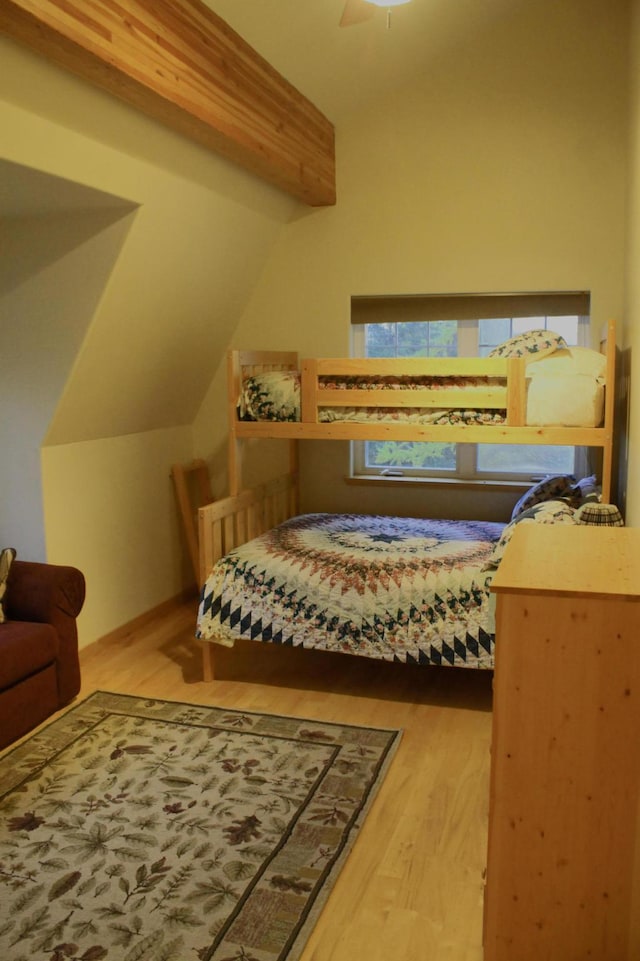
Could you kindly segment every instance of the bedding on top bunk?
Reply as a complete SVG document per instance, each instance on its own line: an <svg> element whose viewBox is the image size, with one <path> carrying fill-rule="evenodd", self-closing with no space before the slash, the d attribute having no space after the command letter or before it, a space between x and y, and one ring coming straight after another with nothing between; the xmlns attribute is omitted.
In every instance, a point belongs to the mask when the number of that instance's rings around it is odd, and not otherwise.
<svg viewBox="0 0 640 961"><path fill-rule="evenodd" d="M533 426L597 427L602 423L604 407L605 356L591 349L563 345L546 352L529 353L526 371L526 425ZM365 378L360 376L340 378L320 377L319 389L348 390L386 389L390 391L389 407L358 407L349 405L347 398L344 407L319 407L319 420L323 422L340 421L363 422L396 422L420 424L503 424L507 418L505 410L429 408L393 408L392 390L425 389L435 391L456 388L469 393L469 400L473 404L473 393L501 383L498 379L459 377L393 377ZM239 418L250 421L300 421L300 376L298 372L290 371L270 371L252 376L244 381L238 404ZM502 348L496 348L495 356L511 356Z"/></svg>

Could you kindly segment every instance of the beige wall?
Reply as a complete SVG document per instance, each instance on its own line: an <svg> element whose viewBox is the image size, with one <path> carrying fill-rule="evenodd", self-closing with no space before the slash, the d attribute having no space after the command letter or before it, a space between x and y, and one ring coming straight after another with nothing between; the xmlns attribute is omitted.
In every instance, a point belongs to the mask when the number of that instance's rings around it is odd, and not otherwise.
<svg viewBox="0 0 640 961"><path fill-rule="evenodd" d="M87 582L87 599L79 621L79 631L83 644L100 637L177 594L191 578L175 508L170 468L172 462L187 462L192 457L192 435L189 427L149 431L112 438L47 447L42 450L42 466L47 557L51 563L72 563L84 572Z"/></svg>
<svg viewBox="0 0 640 961"><path fill-rule="evenodd" d="M627 523L633 526L640 526L640 489L638 481L640 474L640 392L637 385L640 381L640 177L639 169L640 161L640 0L634 0L631 39L632 54L630 76L631 99L629 168L630 174L629 219L629 240L627 257L628 279L628 302L624 345L630 372L629 415L629 437L622 454L628 459Z"/></svg>
<svg viewBox="0 0 640 961"><path fill-rule="evenodd" d="M4 543L19 545L21 555L36 560L45 559L45 541L40 464L40 450L51 418L66 383L103 288L119 252L128 227L126 211L109 208L57 210L42 214L0 218L2 253L0 260L0 328L3 334L0 355L0 402L3 413L0 423L0 448L6 453L0 462L0 526ZM11 180L15 189L14 168L0 167L0 182ZM19 181L29 194L30 183ZM81 202L88 201L83 193Z"/></svg>
<svg viewBox="0 0 640 961"><path fill-rule="evenodd" d="M446 58L429 64L419 81L392 93L364 115L354 116L337 130L338 204L332 209L302 212L278 239L233 339L236 346L290 348L309 355L338 355L349 352L349 296L356 294L590 289L595 327L609 316L623 317L627 140L627 19L623 3L603 4L597 0L567 2L515 5L510 17L494 23L492 33L475 35L471 45L448 50ZM385 494L342 485L348 466L347 444L307 447L303 455L304 507L396 510L401 496L405 509L428 511L471 517L482 509L466 494L457 492L410 493L393 489ZM493 499L492 512L501 519L515 497ZM215 379L207 404L222 395Z"/></svg>
<svg viewBox="0 0 640 961"><path fill-rule="evenodd" d="M9 484L4 483L0 527L23 558L46 553L47 559L79 566L87 575L88 589L80 641L84 645L180 592L190 576L181 547L169 477L171 463L194 456L192 422L268 251L295 206L290 199L12 43L0 38L0 160L38 172L43 206L54 202L46 193L45 176L110 194L134 207L116 245L108 246L106 233L72 246L62 258L51 243L44 296L39 295L31 277L20 278L30 289L16 289L2 319L3 339L14 337L15 385L10 400L30 422L28 441L9 438L7 450L22 454ZM100 279L77 312L78 299L88 276L87 244L107 246ZM57 209L61 234L72 234L66 211ZM18 257L8 272L16 276L21 266ZM29 213L43 221L42 210Z"/></svg>

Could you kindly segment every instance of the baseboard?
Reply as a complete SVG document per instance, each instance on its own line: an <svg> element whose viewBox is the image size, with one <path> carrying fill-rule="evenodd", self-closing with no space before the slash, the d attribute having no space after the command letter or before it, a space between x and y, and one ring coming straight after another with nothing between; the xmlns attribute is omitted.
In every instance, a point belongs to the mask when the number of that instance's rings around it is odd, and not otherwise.
<svg viewBox="0 0 640 961"><path fill-rule="evenodd" d="M112 642L124 639L134 632L146 626L149 622L170 614L187 603L197 598L197 591L193 588L186 588L181 592L129 621L110 632L96 639L96 643Z"/></svg>

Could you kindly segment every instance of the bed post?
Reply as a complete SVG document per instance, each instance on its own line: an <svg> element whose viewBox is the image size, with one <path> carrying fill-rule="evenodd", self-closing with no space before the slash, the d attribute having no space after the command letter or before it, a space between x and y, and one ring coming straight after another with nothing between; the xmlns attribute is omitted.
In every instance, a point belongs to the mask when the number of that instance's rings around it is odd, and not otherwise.
<svg viewBox="0 0 640 961"><path fill-rule="evenodd" d="M507 359L507 425L512 426L526 426L526 363L524 358L514 358Z"/></svg>
<svg viewBox="0 0 640 961"><path fill-rule="evenodd" d="M300 484L299 463L299 442L295 439L290 441L289 446L289 472L295 482L289 497L290 511L290 516L296 515L299 511L300 494L299 493Z"/></svg>
<svg viewBox="0 0 640 961"><path fill-rule="evenodd" d="M201 642L202 648L203 678L204 682L210 682L215 680L215 672L214 643L205 640Z"/></svg>
<svg viewBox="0 0 640 961"><path fill-rule="evenodd" d="M241 443L234 433L230 433L228 447L228 470L229 494L234 495L240 493L242 486L242 452Z"/></svg>
<svg viewBox="0 0 640 961"><path fill-rule="evenodd" d="M241 387L241 369L239 353L230 349L227 354L227 408L228 432L228 479L229 493L233 495L239 493L241 486L241 451L240 442L237 436L235 427L237 420L237 412L236 407Z"/></svg>
<svg viewBox="0 0 640 961"><path fill-rule="evenodd" d="M600 340L600 347L606 354L604 431L605 435L602 451L602 501L607 504L610 500L612 489L614 426L614 421L616 386L616 328L615 321L610 319L603 330Z"/></svg>

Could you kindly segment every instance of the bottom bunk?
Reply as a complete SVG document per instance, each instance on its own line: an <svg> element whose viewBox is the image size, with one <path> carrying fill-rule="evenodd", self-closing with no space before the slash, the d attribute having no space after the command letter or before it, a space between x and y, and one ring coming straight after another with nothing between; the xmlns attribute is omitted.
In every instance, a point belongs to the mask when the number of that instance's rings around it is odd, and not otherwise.
<svg viewBox="0 0 640 961"><path fill-rule="evenodd" d="M233 551L217 564L207 580L200 609L198 635L230 646L238 638L366 656L392 662L492 667L493 618L489 607L488 586L489 574L484 568L504 526L495 523L338 514L307 514L293 518Z"/></svg>
<svg viewBox="0 0 640 961"><path fill-rule="evenodd" d="M346 514L295 515L294 478L290 474L270 484L200 508L203 583L196 634L203 644L205 679L212 679L215 643L230 646L239 638L346 653L397 662L493 669L495 627L490 583L516 523L619 523L619 516L597 502L591 478L580 482L566 475L544 480L520 499L509 525L494 522L438 520Z"/></svg>

